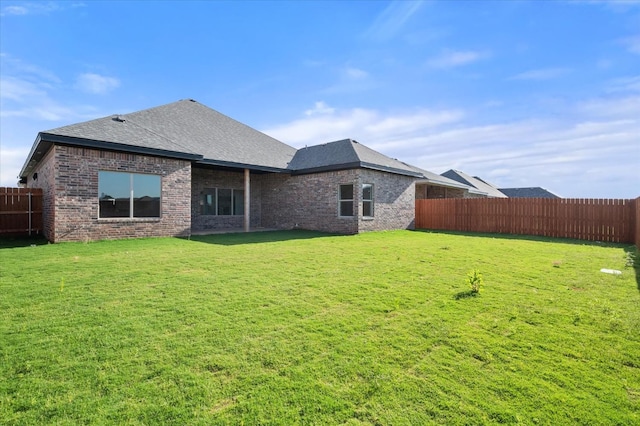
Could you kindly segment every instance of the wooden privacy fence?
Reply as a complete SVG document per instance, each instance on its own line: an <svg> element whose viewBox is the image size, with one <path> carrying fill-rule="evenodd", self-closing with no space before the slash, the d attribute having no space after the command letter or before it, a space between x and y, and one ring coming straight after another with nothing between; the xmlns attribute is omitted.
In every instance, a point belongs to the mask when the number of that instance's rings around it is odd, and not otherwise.
<svg viewBox="0 0 640 426"><path fill-rule="evenodd" d="M424 199L416 200L416 228L427 229L529 235L568 238L597 241L640 244L640 222L640 199L556 199L534 198L477 198L475 199Z"/></svg>
<svg viewBox="0 0 640 426"><path fill-rule="evenodd" d="M29 235L41 233L43 225L42 212L42 205L43 194L42 189L34 188L14 188L0 187L0 236L8 234L18 234Z"/></svg>

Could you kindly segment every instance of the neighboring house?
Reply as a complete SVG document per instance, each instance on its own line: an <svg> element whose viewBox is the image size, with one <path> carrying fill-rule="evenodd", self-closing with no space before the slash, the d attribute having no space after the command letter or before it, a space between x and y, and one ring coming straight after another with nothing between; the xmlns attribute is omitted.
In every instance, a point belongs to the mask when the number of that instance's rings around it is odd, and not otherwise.
<svg viewBox="0 0 640 426"><path fill-rule="evenodd" d="M506 198L508 197L493 185L477 177L471 176L461 171L451 169L441 174L443 176L458 182L472 187L486 194L487 197L498 198Z"/></svg>
<svg viewBox="0 0 640 426"><path fill-rule="evenodd" d="M44 236L52 242L158 236L187 236L193 233L261 228L286 229L298 228L348 234L366 231L414 228L416 186L437 188L463 196L479 191L388 157L350 139L309 147L298 150L192 100L182 100L177 102L133 113L102 118L39 133L20 173L20 184L43 189Z"/></svg>
<svg viewBox="0 0 640 426"><path fill-rule="evenodd" d="M561 198L541 187L515 188L498 188L494 185L476 176L472 176L460 171L451 169L441 175L471 187L485 194L485 196L499 198ZM470 197L473 193L470 189L469 193Z"/></svg>
<svg viewBox="0 0 640 426"><path fill-rule="evenodd" d="M500 188L499 190L503 193L510 198L562 198L557 195L543 188L539 187L529 187L527 188Z"/></svg>

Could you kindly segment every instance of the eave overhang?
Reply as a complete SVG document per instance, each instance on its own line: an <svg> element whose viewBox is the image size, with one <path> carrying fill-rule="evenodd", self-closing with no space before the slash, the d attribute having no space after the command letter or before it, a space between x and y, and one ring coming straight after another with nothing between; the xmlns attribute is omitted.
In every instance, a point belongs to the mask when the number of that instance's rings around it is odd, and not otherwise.
<svg viewBox="0 0 640 426"><path fill-rule="evenodd" d="M46 133L41 132L36 139L19 176L21 179L27 176L53 145L62 145L123 152L144 155L148 155L192 161L196 161L203 158L201 155L175 151L136 146L126 144L65 136Z"/></svg>
<svg viewBox="0 0 640 426"><path fill-rule="evenodd" d="M420 173L371 163L363 162L348 162L350 163L335 164L324 166L293 170L291 171L292 175L298 175L337 171L362 168L374 170L407 176L414 178L420 178L424 176Z"/></svg>
<svg viewBox="0 0 640 426"><path fill-rule="evenodd" d="M220 167L224 168L241 170L248 169L252 171L260 172L275 173L291 173L291 170L284 168L279 168L275 167L251 164L219 160L207 159L200 159L195 161L196 164L201 165Z"/></svg>

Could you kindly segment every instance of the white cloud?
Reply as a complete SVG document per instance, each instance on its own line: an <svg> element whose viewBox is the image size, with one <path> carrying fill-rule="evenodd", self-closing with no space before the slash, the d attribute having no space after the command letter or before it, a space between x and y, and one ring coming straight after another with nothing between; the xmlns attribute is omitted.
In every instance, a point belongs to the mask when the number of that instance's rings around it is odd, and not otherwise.
<svg viewBox="0 0 640 426"><path fill-rule="evenodd" d="M446 51L440 55L431 59L427 63L427 65L432 68L450 68L467 65L489 57L490 56L488 52L478 51Z"/></svg>
<svg viewBox="0 0 640 426"><path fill-rule="evenodd" d="M344 73L348 79L356 80L360 80L368 77L369 74L365 71L354 67L347 67L344 71Z"/></svg>
<svg viewBox="0 0 640 426"><path fill-rule="evenodd" d="M382 41L391 39L400 31L411 17L419 10L424 1L400 1L396 0L391 2L377 17L371 26L367 30L364 35L369 38Z"/></svg>
<svg viewBox="0 0 640 426"><path fill-rule="evenodd" d="M553 79L558 78L570 72L570 69L566 68L544 68L542 69L538 69L526 71L511 77L511 79L516 80L549 80Z"/></svg>
<svg viewBox="0 0 640 426"><path fill-rule="evenodd" d="M584 112L590 116L603 117L615 117L619 119L638 119L640 116L640 95L632 96L609 98L601 98L591 99L580 103L577 108L580 112Z"/></svg>
<svg viewBox="0 0 640 426"><path fill-rule="evenodd" d="M640 35L637 35L629 37L620 40L620 41L627 49L631 53L640 55Z"/></svg>
<svg viewBox="0 0 640 426"><path fill-rule="evenodd" d="M329 107L324 101L315 102L314 108L305 111L305 115L309 116L313 115L322 114L332 114L335 110L336 109Z"/></svg>
<svg viewBox="0 0 640 426"><path fill-rule="evenodd" d="M0 16L23 16L37 14L48 14L52 12L59 11L71 8L86 7L85 3L81 2L74 2L32 1L30 2L21 2L20 5L14 5L3 7L0 11Z"/></svg>
<svg viewBox="0 0 640 426"><path fill-rule="evenodd" d="M325 94L343 94L341 95L347 94L368 91L373 89L377 84L367 71L350 65L345 65L337 70L337 78L336 82L322 91Z"/></svg>
<svg viewBox="0 0 640 426"><path fill-rule="evenodd" d="M22 6L9 6L2 8L1 16L10 15L26 15L30 12L29 11L26 7Z"/></svg>
<svg viewBox="0 0 640 426"><path fill-rule="evenodd" d="M79 76L76 82L76 87L83 92L91 94L105 94L115 89L120 86L120 82L117 78L105 76L93 73L84 73Z"/></svg>
<svg viewBox="0 0 640 426"><path fill-rule="evenodd" d="M263 131L272 136L296 147L318 144L346 138L356 139L374 148L378 145L388 147L394 144L402 144L405 138L415 133L425 132L444 124L452 123L460 120L464 114L460 111L454 110L433 111L422 109L392 114L385 114L375 110L359 108L340 110L328 107L324 102L317 102L314 109L305 111L306 117Z"/></svg>
<svg viewBox="0 0 640 426"><path fill-rule="evenodd" d="M505 187L541 186L567 197L633 198L640 195L637 171L640 166L640 147L637 136L640 132L640 120L634 112L640 111L637 97L607 98L587 99L567 107L567 113L562 119L540 118L510 122L488 122L473 124L466 122L467 116L462 110L430 110L424 109L396 112L390 112L360 108L344 109L330 108L324 103L317 104L313 110L323 111L323 114L310 114L291 122L273 126L264 132L297 147L318 144L350 137L389 156L438 173L454 168L495 181L498 186Z"/></svg>
<svg viewBox="0 0 640 426"><path fill-rule="evenodd" d="M606 89L608 93L625 92L640 92L640 75L635 76L627 77L622 77L614 79L609 81Z"/></svg>
<svg viewBox="0 0 640 426"><path fill-rule="evenodd" d="M5 187L15 187L17 183L18 179L17 177L24 162L29 152L29 148L6 148L2 147L2 154L0 157L0 186Z"/></svg>

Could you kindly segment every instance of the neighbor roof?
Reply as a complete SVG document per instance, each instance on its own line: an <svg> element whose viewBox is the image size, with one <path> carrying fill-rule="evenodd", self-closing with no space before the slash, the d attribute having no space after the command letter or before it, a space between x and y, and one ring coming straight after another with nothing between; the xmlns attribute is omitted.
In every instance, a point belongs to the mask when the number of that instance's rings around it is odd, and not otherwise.
<svg viewBox="0 0 640 426"><path fill-rule="evenodd" d="M451 169L441 174L443 176L452 179L456 181L473 187L485 193L490 197L501 198L507 198L507 196L501 192L493 185L479 178L471 176L463 172L456 170Z"/></svg>
<svg viewBox="0 0 640 426"><path fill-rule="evenodd" d="M560 198L559 196L541 187L526 187L522 188L500 188L499 190L503 193L510 198Z"/></svg>

